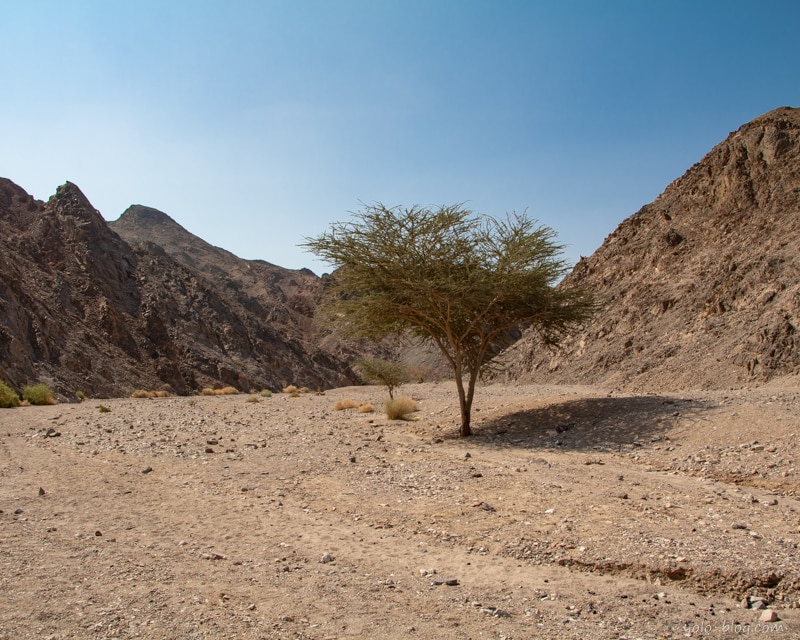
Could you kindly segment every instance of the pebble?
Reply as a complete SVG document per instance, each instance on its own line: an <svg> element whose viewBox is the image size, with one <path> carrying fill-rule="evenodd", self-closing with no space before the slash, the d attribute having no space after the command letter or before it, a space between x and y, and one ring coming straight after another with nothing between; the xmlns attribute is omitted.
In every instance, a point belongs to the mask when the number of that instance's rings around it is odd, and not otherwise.
<svg viewBox="0 0 800 640"><path fill-rule="evenodd" d="M761 614L759 620L762 622L775 622L779 620L777 613L773 610L764 610Z"/></svg>
<svg viewBox="0 0 800 640"><path fill-rule="evenodd" d="M331 554L326 552L321 557L320 562L324 564L330 563L334 561L336 559Z"/></svg>

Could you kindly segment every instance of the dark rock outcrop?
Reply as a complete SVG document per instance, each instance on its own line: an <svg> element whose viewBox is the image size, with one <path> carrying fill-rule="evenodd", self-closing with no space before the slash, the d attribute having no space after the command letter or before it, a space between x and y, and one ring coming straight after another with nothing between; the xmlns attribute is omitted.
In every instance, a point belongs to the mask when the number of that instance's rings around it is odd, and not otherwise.
<svg viewBox="0 0 800 640"><path fill-rule="evenodd" d="M76 186L66 182L46 204L35 200L14 183L0 178L0 311L0 378L15 387L42 380L68 398L80 391L93 396L127 395L135 388L160 389L166 386L178 393L188 393L206 385L232 385L241 390L276 388L292 383L324 388L357 382L347 363L355 356L348 351L343 358L320 345L311 322L322 281L309 270L291 271L264 262L242 260L191 235L163 213L143 207L132 207L117 221L108 225Z"/></svg>

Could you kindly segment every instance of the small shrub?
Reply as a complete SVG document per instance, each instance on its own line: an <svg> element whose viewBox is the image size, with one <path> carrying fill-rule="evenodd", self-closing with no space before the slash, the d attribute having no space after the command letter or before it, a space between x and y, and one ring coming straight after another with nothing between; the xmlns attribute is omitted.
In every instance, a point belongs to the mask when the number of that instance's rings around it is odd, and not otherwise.
<svg viewBox="0 0 800 640"><path fill-rule="evenodd" d="M56 403L52 390L47 385L39 382L38 384L27 386L23 389L23 399L31 405L51 405Z"/></svg>
<svg viewBox="0 0 800 640"><path fill-rule="evenodd" d="M357 408L360 404L349 398L346 398L341 400L337 400L333 408L338 411Z"/></svg>
<svg viewBox="0 0 800 640"><path fill-rule="evenodd" d="M282 390L283 393L290 394L297 393L298 390L296 386L293 385L289 385L285 387Z"/></svg>
<svg viewBox="0 0 800 640"><path fill-rule="evenodd" d="M268 389L263 389L260 393L260 394L262 397L266 397L268 398L272 396L272 392Z"/></svg>
<svg viewBox="0 0 800 640"><path fill-rule="evenodd" d="M387 399L383 407L388 418L392 420L405 419L408 414L418 411L418 407L415 401L409 397L403 397Z"/></svg>
<svg viewBox="0 0 800 640"><path fill-rule="evenodd" d="M19 406L20 400L16 392L4 382L0 381L0 408L11 408Z"/></svg>
<svg viewBox="0 0 800 640"><path fill-rule="evenodd" d="M380 384L387 387L390 399L394 399L394 389L409 381L410 377L410 372L404 365L398 362L376 359L370 360L362 360L358 361L356 367L362 379L369 384Z"/></svg>
<svg viewBox="0 0 800 640"><path fill-rule="evenodd" d="M214 392L218 395L236 395L240 392L235 388L231 386L227 386Z"/></svg>
<svg viewBox="0 0 800 640"><path fill-rule="evenodd" d="M207 387L201 390L200 394L204 396L211 396L215 395L215 391L213 388Z"/></svg>
<svg viewBox="0 0 800 640"><path fill-rule="evenodd" d="M110 408L102 404L97 407L100 413L112 412Z"/></svg>
<svg viewBox="0 0 800 640"><path fill-rule="evenodd" d="M300 395L299 391L294 391L289 394L289 397L295 398L300 397Z"/></svg>
<svg viewBox="0 0 800 640"><path fill-rule="evenodd" d="M358 406L358 412L361 413L370 413L374 412L374 407L372 404L368 403L363 403Z"/></svg>
<svg viewBox="0 0 800 640"><path fill-rule="evenodd" d="M153 393L142 389L134 390L130 397L134 398L149 398L153 397Z"/></svg>
<svg viewBox="0 0 800 640"><path fill-rule="evenodd" d="M257 403L261 402L261 400L258 396L254 396L250 395L246 400L247 403Z"/></svg>
<svg viewBox="0 0 800 640"><path fill-rule="evenodd" d="M157 397L161 398L165 397L169 397L170 393L166 390L157 390L152 392L153 396L153 397Z"/></svg>
<svg viewBox="0 0 800 640"><path fill-rule="evenodd" d="M310 392L310 389L307 387L303 387L299 389L298 388L298 393L302 394L306 394Z"/></svg>
<svg viewBox="0 0 800 640"><path fill-rule="evenodd" d="M76 393L76 397L82 402L86 400L87 398L86 394L84 392L80 391L79 391L77 392Z"/></svg>

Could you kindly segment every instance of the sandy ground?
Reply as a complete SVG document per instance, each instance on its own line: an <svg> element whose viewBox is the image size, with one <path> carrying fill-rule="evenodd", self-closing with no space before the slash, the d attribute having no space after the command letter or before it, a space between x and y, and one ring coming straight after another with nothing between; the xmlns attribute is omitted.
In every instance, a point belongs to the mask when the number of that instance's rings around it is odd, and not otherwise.
<svg viewBox="0 0 800 640"><path fill-rule="evenodd" d="M107 400L0 411L0 639L90 638L439 638L456 639L761 637L800 638L800 502L797 494L800 475L800 390L783 388L708 393L625 396L595 388L492 385L478 389L474 415L475 437L455 439L458 411L453 384L403 386L421 407L416 421L389 421L381 412L334 411L335 400L350 398L380 405L386 392L378 387L349 388L293 398L282 394L247 403L248 396Z"/></svg>

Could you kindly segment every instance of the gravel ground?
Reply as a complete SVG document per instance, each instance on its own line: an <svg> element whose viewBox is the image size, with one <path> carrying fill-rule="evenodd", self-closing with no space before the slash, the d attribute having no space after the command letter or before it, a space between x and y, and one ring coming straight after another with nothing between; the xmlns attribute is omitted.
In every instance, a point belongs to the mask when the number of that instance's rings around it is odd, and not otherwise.
<svg viewBox="0 0 800 640"><path fill-rule="evenodd" d="M800 504L798 500L800 392L791 388L653 395L622 395L591 387L491 385L477 389L473 438L456 439L458 408L453 383L404 386L421 408L412 421L389 421L381 412L335 411L334 402L346 398L381 405L385 391L377 387L340 388L320 395L229 396L107 400L0 411L0 640L90 638L481 638L530 639L800 637Z"/></svg>

